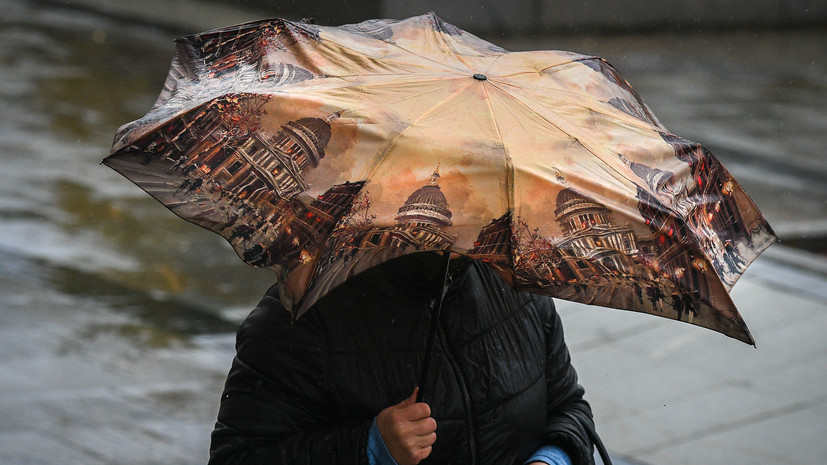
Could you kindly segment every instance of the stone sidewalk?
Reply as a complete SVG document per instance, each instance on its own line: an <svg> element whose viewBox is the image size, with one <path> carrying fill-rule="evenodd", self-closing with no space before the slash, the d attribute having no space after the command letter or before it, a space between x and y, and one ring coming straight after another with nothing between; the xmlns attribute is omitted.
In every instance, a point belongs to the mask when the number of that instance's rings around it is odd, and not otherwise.
<svg viewBox="0 0 827 465"><path fill-rule="evenodd" d="M634 313L559 302L573 359L594 410L598 429L611 453L624 462L655 465L724 464L821 464L827 455L827 338L827 282L824 259L774 245L773 251L758 259L735 287L732 295L757 340L757 349L704 329ZM108 307L105 299L67 297L49 289L48 273L13 262L14 257L4 256L0 270L14 268L16 273L0 273L0 290L7 298L0 325L0 411L5 419L0 425L0 464L204 464L222 385L233 354L233 334L187 337L142 323L140 319Z"/></svg>

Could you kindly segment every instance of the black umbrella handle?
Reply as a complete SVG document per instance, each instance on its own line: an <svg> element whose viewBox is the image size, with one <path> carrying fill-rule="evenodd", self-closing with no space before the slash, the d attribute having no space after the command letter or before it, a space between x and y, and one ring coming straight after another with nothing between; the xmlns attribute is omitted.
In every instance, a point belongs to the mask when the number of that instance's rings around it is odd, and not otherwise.
<svg viewBox="0 0 827 465"><path fill-rule="evenodd" d="M431 305L431 321L423 363L421 367L418 384L419 388L417 396L416 402L422 402L428 375L432 349L440 316L446 283L448 278L450 259L450 251L445 250L442 255L441 267L443 280L436 279L433 295L434 299Z"/></svg>

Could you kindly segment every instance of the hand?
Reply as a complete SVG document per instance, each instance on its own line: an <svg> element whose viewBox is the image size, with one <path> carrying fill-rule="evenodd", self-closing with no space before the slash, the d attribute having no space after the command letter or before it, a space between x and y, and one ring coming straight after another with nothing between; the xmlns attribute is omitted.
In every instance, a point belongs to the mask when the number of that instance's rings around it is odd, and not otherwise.
<svg viewBox="0 0 827 465"><path fill-rule="evenodd" d="M385 444L395 461L400 465L415 465L430 455L432 446L436 439L436 421L430 417L430 407L425 403L416 403L416 398L419 388L416 388L410 397L395 405L382 410L377 416L376 420L379 431Z"/></svg>

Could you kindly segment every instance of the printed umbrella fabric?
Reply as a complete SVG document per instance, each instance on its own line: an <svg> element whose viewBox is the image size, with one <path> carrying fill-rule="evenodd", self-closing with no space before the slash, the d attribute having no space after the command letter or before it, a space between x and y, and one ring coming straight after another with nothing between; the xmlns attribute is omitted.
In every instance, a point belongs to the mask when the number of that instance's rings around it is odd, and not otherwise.
<svg viewBox="0 0 827 465"><path fill-rule="evenodd" d="M748 264L776 238L749 197L707 148L666 132L628 83L604 59L562 51L508 52L428 14L403 20L372 20L336 28L275 19L249 23L179 39L170 74L157 102L146 116L120 128L105 164L123 174L183 218L223 235L247 263L277 271L284 301L297 318L329 290L357 272L405 253L448 249L486 262L518 289L586 303L648 313L710 328L750 344L754 341L727 292Z"/></svg>

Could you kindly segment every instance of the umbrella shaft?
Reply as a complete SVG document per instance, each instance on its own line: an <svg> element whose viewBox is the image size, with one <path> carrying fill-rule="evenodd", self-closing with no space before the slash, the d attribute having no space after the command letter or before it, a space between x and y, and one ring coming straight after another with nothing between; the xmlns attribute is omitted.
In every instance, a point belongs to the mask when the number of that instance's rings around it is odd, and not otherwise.
<svg viewBox="0 0 827 465"><path fill-rule="evenodd" d="M423 398L429 370L432 349L440 316L445 289L445 285L447 281L450 261L450 251L444 251L441 264L442 276L441 280L437 279L435 283L434 292L434 299L431 308L431 320L424 358L419 377L418 388L417 402L421 402Z"/></svg>

